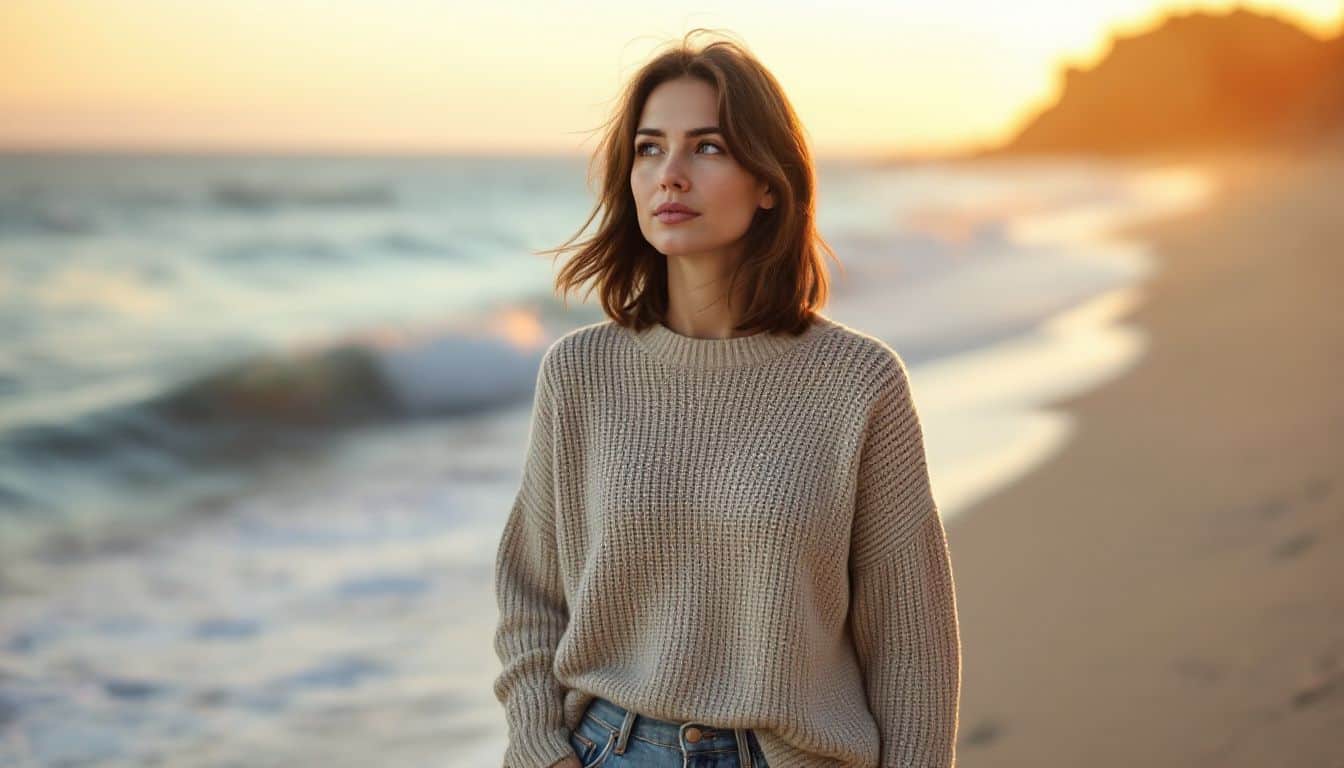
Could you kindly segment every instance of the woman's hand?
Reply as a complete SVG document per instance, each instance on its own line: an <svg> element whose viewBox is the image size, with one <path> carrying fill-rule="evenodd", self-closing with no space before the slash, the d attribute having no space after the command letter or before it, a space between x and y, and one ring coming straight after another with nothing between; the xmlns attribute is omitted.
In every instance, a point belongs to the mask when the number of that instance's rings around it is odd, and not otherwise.
<svg viewBox="0 0 1344 768"><path fill-rule="evenodd" d="M572 754L553 764L548 768L582 768L577 755Z"/></svg>

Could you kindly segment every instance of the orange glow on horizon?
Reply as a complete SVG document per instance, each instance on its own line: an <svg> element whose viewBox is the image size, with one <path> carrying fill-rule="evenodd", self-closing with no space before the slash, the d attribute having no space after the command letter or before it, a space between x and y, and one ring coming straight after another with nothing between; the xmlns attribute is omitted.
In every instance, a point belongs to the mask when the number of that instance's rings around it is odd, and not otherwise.
<svg viewBox="0 0 1344 768"><path fill-rule="evenodd" d="M723 29L745 41L778 76L798 108L818 153L835 155L948 150L1000 142L1058 93L1064 65L1089 66L1104 55L1112 38L1158 24L1166 14L1197 9L1226 13L1236 3L1105 0L1084 4L1045 0L999 8L922 5L916 8L843 0L821 18L802 7L745 0L727 10L693 11L650 22L645 8L614 4L579 20L537 0L517 0L501 8L475 8L418 0L265 3L260 0L10 0L0 5L0 56L10 76L0 82L0 148L393 153L472 152L522 154L588 153L622 81L655 47L696 25ZM1344 30L1344 8L1332 0L1241 3L1257 11L1275 13L1323 38Z"/></svg>

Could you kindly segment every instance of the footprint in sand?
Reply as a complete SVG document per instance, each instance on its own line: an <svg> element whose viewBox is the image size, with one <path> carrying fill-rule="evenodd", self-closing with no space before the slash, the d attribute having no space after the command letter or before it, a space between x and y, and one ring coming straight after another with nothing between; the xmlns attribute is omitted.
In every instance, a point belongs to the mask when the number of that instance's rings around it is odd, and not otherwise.
<svg viewBox="0 0 1344 768"><path fill-rule="evenodd" d="M1315 502L1323 499L1328 496L1332 488L1332 481L1329 477L1323 476L1318 476L1308 481L1304 487L1303 494L1305 499L1311 502Z"/></svg>
<svg viewBox="0 0 1344 768"><path fill-rule="evenodd" d="M1335 646L1324 651L1317 657L1314 672L1294 693L1292 703L1294 708L1307 707L1336 692L1344 691L1344 668L1340 667L1341 649L1344 649L1344 644L1337 642Z"/></svg>
<svg viewBox="0 0 1344 768"><path fill-rule="evenodd" d="M993 720L985 720L970 729L961 741L969 746L985 746L997 740L1001 734L1001 726Z"/></svg>
<svg viewBox="0 0 1344 768"><path fill-rule="evenodd" d="M1295 558L1308 549L1316 542L1316 536L1314 532L1308 531L1290 537L1280 542L1273 552L1273 556L1277 559L1288 559Z"/></svg>
<svg viewBox="0 0 1344 768"><path fill-rule="evenodd" d="M1174 671L1183 677L1203 683L1212 683L1222 678L1224 670L1222 665L1210 660L1197 657L1183 657L1172 662L1172 667Z"/></svg>
<svg viewBox="0 0 1344 768"><path fill-rule="evenodd" d="M1276 518L1289 509L1291 505L1283 499L1271 499L1260 504L1258 508L1259 513L1262 517L1269 518Z"/></svg>
<svg viewBox="0 0 1344 768"><path fill-rule="evenodd" d="M1295 709L1310 706L1344 686L1344 673L1337 672L1332 675L1322 675L1297 690L1293 695L1292 704Z"/></svg>

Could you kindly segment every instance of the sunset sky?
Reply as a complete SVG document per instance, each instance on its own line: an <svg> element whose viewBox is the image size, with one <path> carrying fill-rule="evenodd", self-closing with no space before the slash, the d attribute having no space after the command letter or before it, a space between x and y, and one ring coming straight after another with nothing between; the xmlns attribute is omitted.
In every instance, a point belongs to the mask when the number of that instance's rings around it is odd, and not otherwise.
<svg viewBox="0 0 1344 768"><path fill-rule="evenodd" d="M520 0L481 3L438 0L0 0L0 148L80 148L382 152L415 151L534 153L589 152L595 140L588 133L603 120L621 84L658 45L698 25L729 31L745 41L783 83L821 154L854 154L948 148L998 141L1054 94L1061 63L1088 64L1103 54L1110 32L1141 30L1168 9L1229 9L1233 2L1171 3L1152 0L1019 0L1015 3L837 0L820 12L813 3L749 0L714 5L623 2L560 3ZM1290 0L1242 4L1286 16L1324 37L1340 30L1344 6L1339 0Z"/></svg>

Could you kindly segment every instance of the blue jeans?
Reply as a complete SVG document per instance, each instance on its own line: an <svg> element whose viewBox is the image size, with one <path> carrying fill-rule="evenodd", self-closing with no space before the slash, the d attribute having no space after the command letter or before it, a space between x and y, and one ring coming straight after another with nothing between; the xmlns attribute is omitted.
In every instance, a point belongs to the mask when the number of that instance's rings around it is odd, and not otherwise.
<svg viewBox="0 0 1344 768"><path fill-rule="evenodd" d="M570 741L584 768L760 768L769 768L755 734L751 729L720 728L692 721L681 723L653 718L626 709L602 697L594 697L577 727L571 732Z"/></svg>

